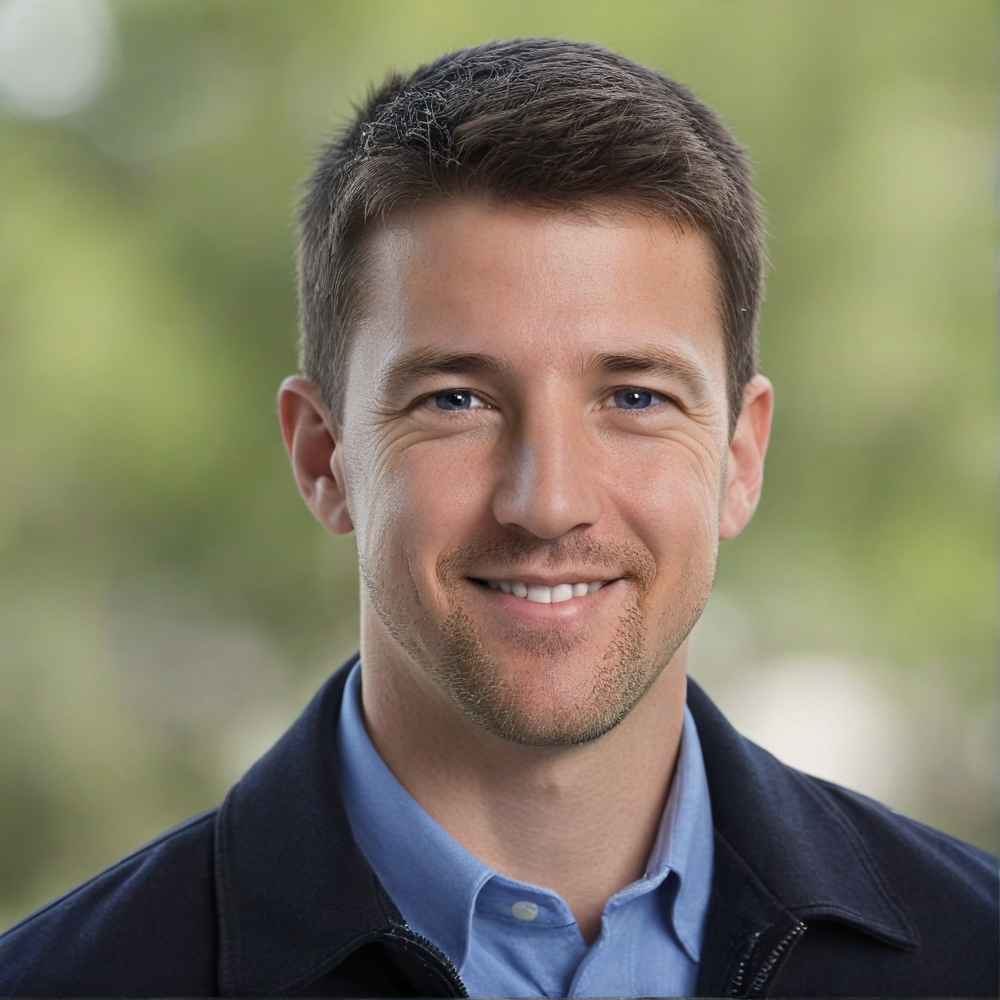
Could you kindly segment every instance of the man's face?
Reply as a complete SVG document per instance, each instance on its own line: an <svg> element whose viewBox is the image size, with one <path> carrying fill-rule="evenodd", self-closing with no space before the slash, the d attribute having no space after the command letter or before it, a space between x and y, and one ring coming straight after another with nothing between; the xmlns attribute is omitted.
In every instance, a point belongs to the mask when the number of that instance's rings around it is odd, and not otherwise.
<svg viewBox="0 0 1000 1000"><path fill-rule="evenodd" d="M676 654L707 600L715 571L728 453L725 364L717 285L709 241L699 232L625 212L595 215L460 201L422 207L394 219L375 234L367 311L352 336L342 423L332 465L358 539L365 635L393 664L499 737L525 744L560 745L592 740L619 723Z"/></svg>

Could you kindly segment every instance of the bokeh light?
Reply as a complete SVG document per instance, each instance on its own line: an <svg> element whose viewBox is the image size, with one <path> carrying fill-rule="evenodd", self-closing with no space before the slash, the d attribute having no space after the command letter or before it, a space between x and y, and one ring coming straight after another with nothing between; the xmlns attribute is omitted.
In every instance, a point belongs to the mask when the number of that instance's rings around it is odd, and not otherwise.
<svg viewBox="0 0 1000 1000"><path fill-rule="evenodd" d="M0 95L14 113L30 119L47 119L66 115L79 110L95 97L111 75L116 51L114 25L111 13L104 0L6 0L0 7Z"/></svg>
<svg viewBox="0 0 1000 1000"><path fill-rule="evenodd" d="M409 68L452 47L515 34L552 34L598 41L678 77L719 110L751 150L768 214L774 265L761 325L763 367L777 385L777 412L763 503L748 532L722 549L718 585L693 641L692 672L741 728L790 762L870 793L931 824L997 849L995 306L997 5L990 0L597 0L274 3L267 0L6 0L0 4L0 925L8 923L191 814L215 804L357 642L357 578L352 541L326 535L303 508L288 470L273 412L277 383L296 366L293 208L317 146L390 67Z"/></svg>

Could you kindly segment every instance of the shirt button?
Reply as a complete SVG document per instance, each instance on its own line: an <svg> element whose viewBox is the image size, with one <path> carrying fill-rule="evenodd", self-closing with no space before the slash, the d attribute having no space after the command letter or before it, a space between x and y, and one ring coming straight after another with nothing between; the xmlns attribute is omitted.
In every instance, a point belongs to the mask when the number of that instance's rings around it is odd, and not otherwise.
<svg viewBox="0 0 1000 1000"><path fill-rule="evenodd" d="M538 906L534 903L527 901L518 901L511 905L510 911L515 918L521 921L527 922L534 921L538 914Z"/></svg>

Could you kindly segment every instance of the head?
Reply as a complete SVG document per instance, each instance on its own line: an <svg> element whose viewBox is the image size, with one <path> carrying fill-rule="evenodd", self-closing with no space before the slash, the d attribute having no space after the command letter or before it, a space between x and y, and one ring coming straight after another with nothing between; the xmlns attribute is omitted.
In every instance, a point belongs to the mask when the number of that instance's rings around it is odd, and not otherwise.
<svg viewBox="0 0 1000 1000"><path fill-rule="evenodd" d="M283 428L303 496L332 531L356 530L363 583L364 635L400 675L496 735L522 743L572 743L594 739L621 721L679 651L708 598L719 539L741 531L756 505L770 413L770 388L755 372L755 328L764 269L761 223L745 154L713 112L673 80L596 46L545 38L492 43L450 54L404 78L393 75L322 154L301 210L300 283L303 376L285 384L281 405Z"/></svg>

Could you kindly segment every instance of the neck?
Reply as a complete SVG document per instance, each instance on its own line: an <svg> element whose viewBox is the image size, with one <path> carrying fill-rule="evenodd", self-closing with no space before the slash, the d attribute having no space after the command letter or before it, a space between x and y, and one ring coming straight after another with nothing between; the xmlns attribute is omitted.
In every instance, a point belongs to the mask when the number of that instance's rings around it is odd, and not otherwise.
<svg viewBox="0 0 1000 1000"><path fill-rule="evenodd" d="M364 635L362 645L362 696L366 724L375 747L402 785L447 832L484 863L509 877L549 888L565 899L588 943L598 935L602 910L610 897L643 874L660 823L678 751L684 711L686 642L629 714L615 729L588 743L565 747L533 747L508 742L483 730L376 636Z"/></svg>

